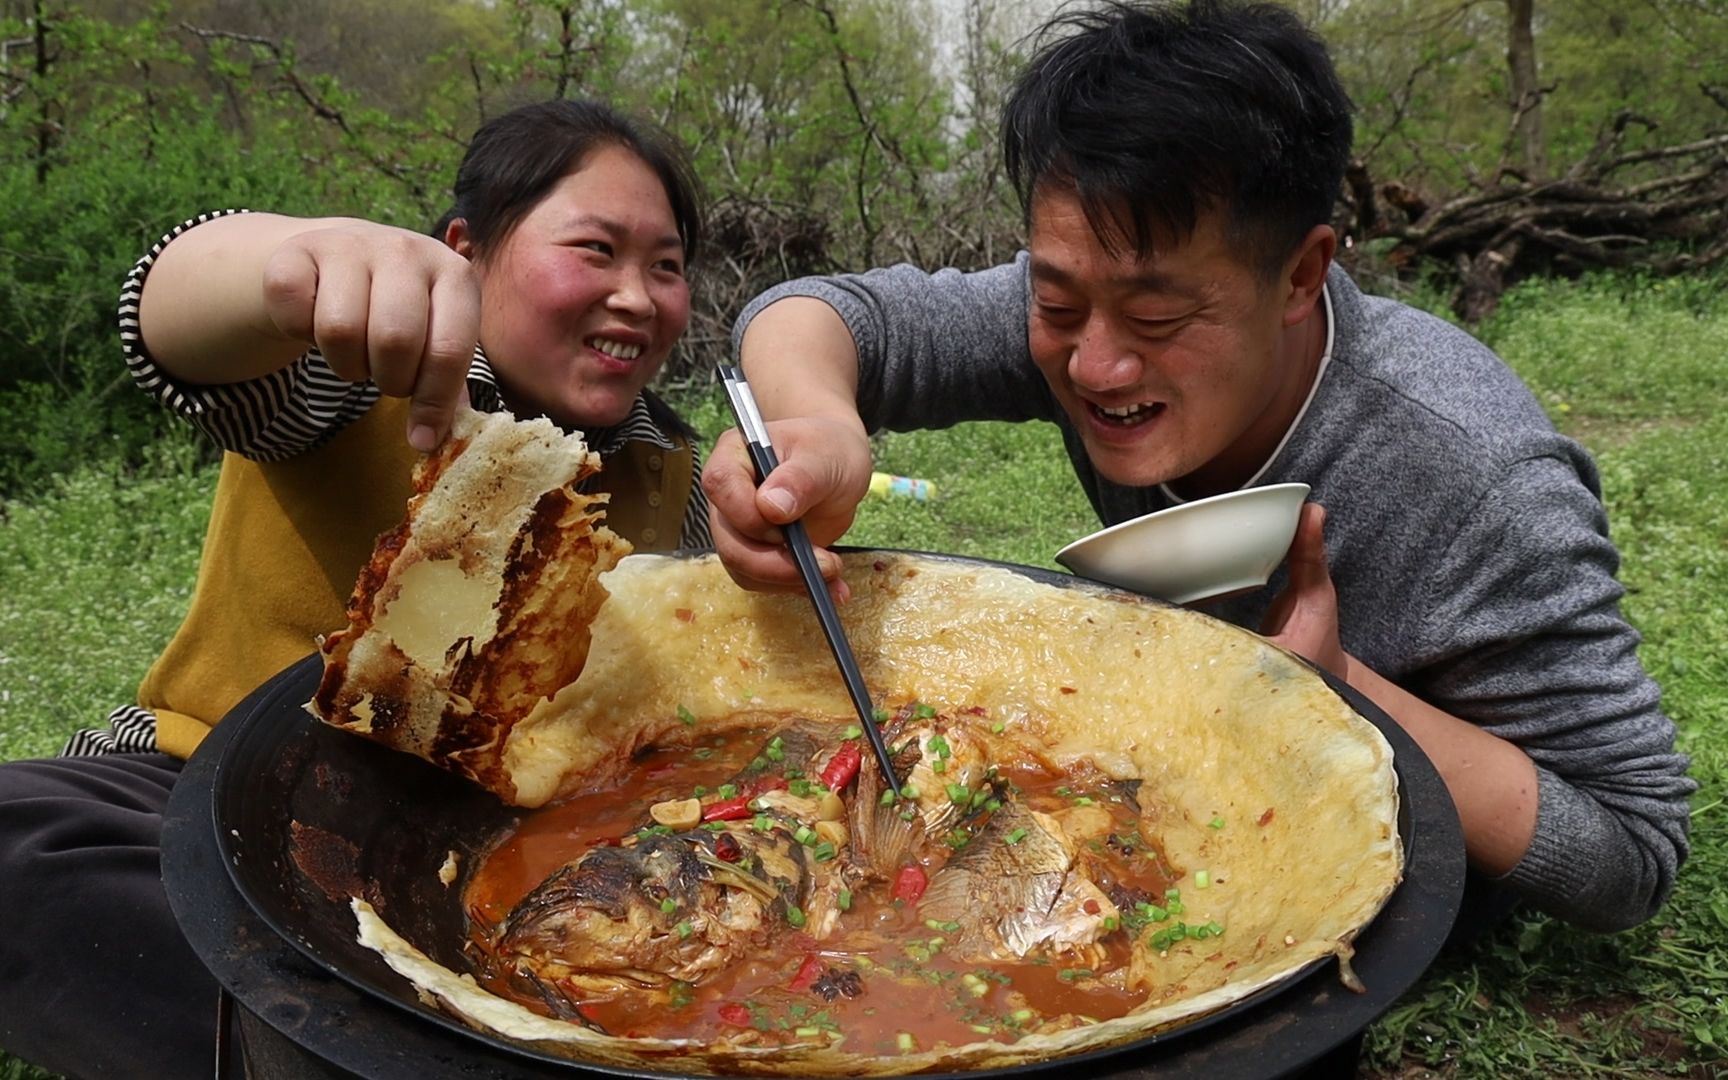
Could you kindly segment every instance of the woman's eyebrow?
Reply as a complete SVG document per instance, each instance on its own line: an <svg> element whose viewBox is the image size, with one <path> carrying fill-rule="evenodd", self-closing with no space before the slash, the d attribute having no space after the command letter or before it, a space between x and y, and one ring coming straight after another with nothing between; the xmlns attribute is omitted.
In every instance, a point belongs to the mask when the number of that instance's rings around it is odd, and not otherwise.
<svg viewBox="0 0 1728 1080"><path fill-rule="evenodd" d="M613 237L619 237L629 233L629 228L623 224L612 219L592 213L583 213L568 219L567 226L581 226L598 229ZM682 238L674 231L660 236L650 243L656 248L683 248Z"/></svg>

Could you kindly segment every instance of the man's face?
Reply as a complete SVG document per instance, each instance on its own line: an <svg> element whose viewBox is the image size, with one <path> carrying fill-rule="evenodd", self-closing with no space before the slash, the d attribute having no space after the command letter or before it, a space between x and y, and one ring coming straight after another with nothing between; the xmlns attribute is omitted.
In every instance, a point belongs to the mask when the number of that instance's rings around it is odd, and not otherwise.
<svg viewBox="0 0 1728 1080"><path fill-rule="evenodd" d="M1032 200L1030 245L1032 294L1029 328L1031 354L1082 438L1093 465L1108 481L1142 487L1189 477L1187 495L1230 489L1246 481L1274 448L1307 391L1308 366L1295 362L1285 324L1287 282L1263 280L1229 248L1219 212L1204 213L1190 239L1140 262L1131 252L1114 258L1104 250L1072 190L1046 186Z"/></svg>

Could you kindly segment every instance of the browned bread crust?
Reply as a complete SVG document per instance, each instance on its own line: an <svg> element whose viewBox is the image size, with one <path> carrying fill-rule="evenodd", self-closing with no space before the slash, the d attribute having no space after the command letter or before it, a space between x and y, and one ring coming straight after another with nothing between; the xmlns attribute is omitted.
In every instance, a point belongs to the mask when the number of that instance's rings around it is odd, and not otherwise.
<svg viewBox="0 0 1728 1080"><path fill-rule="evenodd" d="M575 487L600 466L578 434L563 435L548 420L516 421L508 415L463 411L446 442L417 465L405 521L380 537L347 605L348 625L321 642L326 669L310 709L327 722L463 774L510 802L518 800L502 751L515 724L580 673L589 653L591 623L608 593L597 578L630 551L630 544L600 524L607 495L580 495Z"/></svg>

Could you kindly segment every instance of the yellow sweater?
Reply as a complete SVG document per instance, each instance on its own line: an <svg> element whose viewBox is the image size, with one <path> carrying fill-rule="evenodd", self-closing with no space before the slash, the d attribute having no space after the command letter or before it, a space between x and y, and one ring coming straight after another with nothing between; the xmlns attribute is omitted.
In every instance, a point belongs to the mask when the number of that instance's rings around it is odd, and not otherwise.
<svg viewBox="0 0 1728 1080"><path fill-rule="evenodd" d="M378 535L402 520L411 487L411 468L417 456L405 441L407 401L385 398L320 448L281 462L259 463L231 453L224 455L192 602L184 622L143 679L138 704L156 713L158 748L174 757L187 758L213 725L262 682L315 649L316 637L344 626L346 601ZM606 459L598 487L611 493L606 523L642 551L675 548L694 479L693 450L678 433L666 433L679 448L671 453L647 443L631 442Z"/></svg>

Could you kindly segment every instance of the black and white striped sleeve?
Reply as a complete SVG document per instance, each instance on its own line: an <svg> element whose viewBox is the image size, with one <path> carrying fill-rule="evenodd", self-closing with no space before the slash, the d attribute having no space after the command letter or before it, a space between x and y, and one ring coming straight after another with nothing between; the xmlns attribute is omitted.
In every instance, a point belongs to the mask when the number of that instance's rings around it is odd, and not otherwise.
<svg viewBox="0 0 1728 1080"><path fill-rule="evenodd" d="M122 288L119 309L119 334L128 371L138 387L207 434L220 447L259 461L282 460L318 446L363 414L376 402L380 392L373 383L349 383L335 375L315 348L281 369L260 378L232 384L198 385L179 380L157 366L144 347L139 328L139 302L148 273L165 246L192 227L245 210L228 210L200 215L181 224L156 243L133 267Z"/></svg>

